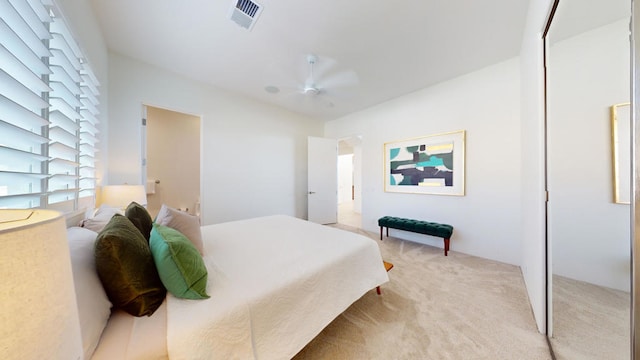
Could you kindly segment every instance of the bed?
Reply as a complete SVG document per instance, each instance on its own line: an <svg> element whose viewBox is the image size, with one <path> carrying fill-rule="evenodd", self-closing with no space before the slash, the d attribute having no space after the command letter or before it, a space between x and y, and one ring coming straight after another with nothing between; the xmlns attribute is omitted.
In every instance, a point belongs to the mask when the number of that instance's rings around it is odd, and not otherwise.
<svg viewBox="0 0 640 360"><path fill-rule="evenodd" d="M349 306L369 291L389 280L376 242L364 236L282 215L274 215L201 227L203 260L209 274L206 289L211 298L199 300L180 299L168 293L162 305L150 316L134 317L118 309L111 311L93 352L90 343L84 354L91 353L93 359L287 359L294 356L325 327ZM78 291L79 308L82 302Z"/></svg>

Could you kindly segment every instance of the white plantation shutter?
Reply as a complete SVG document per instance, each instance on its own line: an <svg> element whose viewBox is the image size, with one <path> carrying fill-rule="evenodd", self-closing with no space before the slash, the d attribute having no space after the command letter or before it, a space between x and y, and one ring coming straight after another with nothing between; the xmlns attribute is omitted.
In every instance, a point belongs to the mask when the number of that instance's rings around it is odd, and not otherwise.
<svg viewBox="0 0 640 360"><path fill-rule="evenodd" d="M98 83L66 26L55 5L48 0L0 0L0 208L54 207L58 210L70 211L78 208L78 200L83 196L93 199L95 195L95 147L98 140Z"/></svg>
<svg viewBox="0 0 640 360"><path fill-rule="evenodd" d="M47 107L46 95L50 89L45 79L50 71L46 63L50 53L45 44L50 36L46 24L47 18L42 19L38 14L48 13L46 9L41 3L35 2L31 4L21 1L0 0L0 160L0 208L15 207L23 208L43 206L46 201L47 165L47 129L49 122L46 118Z"/></svg>
<svg viewBox="0 0 640 360"><path fill-rule="evenodd" d="M49 152L49 161L48 204L59 204L56 208L60 210L73 210L79 190L79 157L80 105L80 73L81 65L79 59L81 54L73 48L73 42L66 27L60 17L54 17L50 27L52 37L48 44L52 55L49 60L52 73L49 77L50 86L52 89L49 100L50 105Z"/></svg>
<svg viewBox="0 0 640 360"><path fill-rule="evenodd" d="M97 151L97 147L99 133L97 129L99 122L98 118L99 112L97 107L99 103L98 97L99 93L98 89L99 83L97 79L89 67L84 63L81 72L81 93L80 97L82 105L80 111L81 116L80 121L79 145L80 155L80 167L79 171L80 175L80 189L79 196L82 198L91 197L95 197L96 181L96 175L95 166Z"/></svg>

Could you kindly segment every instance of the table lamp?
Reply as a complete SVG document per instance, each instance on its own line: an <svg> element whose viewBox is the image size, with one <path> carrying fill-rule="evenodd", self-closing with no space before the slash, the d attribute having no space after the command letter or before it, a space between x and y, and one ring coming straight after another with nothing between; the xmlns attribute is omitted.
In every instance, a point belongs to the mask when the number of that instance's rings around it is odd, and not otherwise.
<svg viewBox="0 0 640 360"><path fill-rule="evenodd" d="M147 205L146 191L144 185L108 185L101 188L101 204L106 204L106 205L124 210L131 202L135 202L143 206Z"/></svg>
<svg viewBox="0 0 640 360"><path fill-rule="evenodd" d="M65 222L62 214L51 210L33 209L29 210L0 210L0 351L4 359L82 359L83 352L80 328Z"/></svg>

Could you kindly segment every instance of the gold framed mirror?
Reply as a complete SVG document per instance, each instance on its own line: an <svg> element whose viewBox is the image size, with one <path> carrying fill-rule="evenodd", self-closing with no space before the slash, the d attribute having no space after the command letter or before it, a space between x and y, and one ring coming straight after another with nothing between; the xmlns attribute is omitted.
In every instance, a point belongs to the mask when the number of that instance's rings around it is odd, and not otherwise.
<svg viewBox="0 0 640 360"><path fill-rule="evenodd" d="M612 105L610 109L611 119L612 152L613 176L613 185L614 202L620 204L630 204L631 200L631 111L630 102Z"/></svg>

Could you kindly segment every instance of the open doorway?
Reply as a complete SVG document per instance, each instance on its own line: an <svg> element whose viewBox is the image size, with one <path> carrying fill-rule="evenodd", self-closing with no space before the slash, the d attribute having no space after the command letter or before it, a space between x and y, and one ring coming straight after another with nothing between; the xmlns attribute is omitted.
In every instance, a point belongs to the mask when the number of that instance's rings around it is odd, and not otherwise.
<svg viewBox="0 0 640 360"><path fill-rule="evenodd" d="M361 228L362 191L361 190L361 163L362 155L361 144L362 140L361 136L353 136L345 139L340 139L338 143L338 223L352 227Z"/></svg>
<svg viewBox="0 0 640 360"><path fill-rule="evenodd" d="M143 141L146 161L144 161L143 172L146 176L148 210L151 216L155 217L163 204L200 217L200 138L201 120L199 116L182 113L150 106L144 106L146 117L146 140Z"/></svg>

